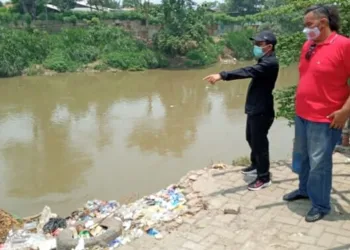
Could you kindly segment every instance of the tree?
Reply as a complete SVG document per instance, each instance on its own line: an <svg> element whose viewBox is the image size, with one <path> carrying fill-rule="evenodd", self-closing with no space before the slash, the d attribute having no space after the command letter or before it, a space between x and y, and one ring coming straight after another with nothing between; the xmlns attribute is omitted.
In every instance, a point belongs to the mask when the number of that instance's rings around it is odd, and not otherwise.
<svg viewBox="0 0 350 250"><path fill-rule="evenodd" d="M188 51L199 47L199 46L207 41L208 35L206 24L208 19L206 16L206 12L204 8L200 6L194 8L195 4L190 0L163 0L162 9L163 14L162 17L163 28L156 34L154 41L155 46L160 50L169 55L175 56L176 55L185 55Z"/></svg>
<svg viewBox="0 0 350 250"><path fill-rule="evenodd" d="M142 4L141 0L123 0L123 8L139 8Z"/></svg>
<svg viewBox="0 0 350 250"><path fill-rule="evenodd" d="M307 7L318 4L329 4L330 0L264 0L263 4L264 6L260 12L251 7L256 6L257 1L251 0L244 1L234 0L226 0L225 5L229 10L234 10L241 15L223 19L227 22L241 24L243 23L260 22L264 23L259 28L268 28L277 31L278 38L277 51L280 63L284 65L288 65L297 62L300 56L301 45L306 41L305 35L301 32L302 28L302 24L303 12ZM292 125L295 114L294 105L295 86L292 87L276 91L276 99L279 106L278 116L286 118ZM350 35L350 0L335 0L330 3L336 5L339 10L342 22L341 33L346 35ZM249 11L254 14L248 14Z"/></svg>
<svg viewBox="0 0 350 250"><path fill-rule="evenodd" d="M264 0L264 7L263 9L265 10L270 9L284 5L287 2L284 0Z"/></svg>
<svg viewBox="0 0 350 250"><path fill-rule="evenodd" d="M217 1L205 1L202 5L203 8L209 9L213 9L219 7L220 3Z"/></svg>
<svg viewBox="0 0 350 250"><path fill-rule="evenodd" d="M98 10L105 8L112 8L116 9L120 7L120 2L115 0L88 0L88 3L93 6Z"/></svg>
<svg viewBox="0 0 350 250"><path fill-rule="evenodd" d="M254 14L258 12L260 12L264 5L264 0L225 0L225 3L223 7L224 12L234 16L241 15Z"/></svg>
<svg viewBox="0 0 350 250"><path fill-rule="evenodd" d="M279 20L284 20L288 23L288 19L282 19L288 17L295 17L290 19L291 22L298 20L300 25L302 23L301 19L303 15L303 11L309 6L317 4L328 4L329 2L325 0L286 0L284 5L274 6L273 0L266 0L271 4L270 8L258 14L244 17L253 20L260 20L264 19L264 16L272 16L275 18L275 22ZM301 47L305 40L305 36L300 32L294 32L291 34L278 37L277 51L279 55L279 59L282 64L288 65L295 62L299 59ZM285 118L289 121L289 125L293 125L293 121L295 116L295 109L294 105L296 86L291 87L276 91L275 95L278 106L278 111L277 116ZM337 6L339 10L342 22L341 32L346 35L350 35L350 1L346 0L337 0L332 3ZM299 17L299 20L295 19Z"/></svg>
<svg viewBox="0 0 350 250"><path fill-rule="evenodd" d="M75 7L76 0L51 0L51 2L50 3L56 6L62 10L63 11L67 11Z"/></svg>
<svg viewBox="0 0 350 250"><path fill-rule="evenodd" d="M13 7L13 11L23 14L27 14L30 16L32 20L36 19L37 15L44 11L46 2L46 0L12 0Z"/></svg>

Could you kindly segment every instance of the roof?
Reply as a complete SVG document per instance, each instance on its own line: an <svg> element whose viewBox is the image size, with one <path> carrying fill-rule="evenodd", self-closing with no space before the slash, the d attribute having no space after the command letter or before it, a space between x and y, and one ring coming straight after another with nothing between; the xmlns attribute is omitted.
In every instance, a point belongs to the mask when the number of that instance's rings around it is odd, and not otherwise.
<svg viewBox="0 0 350 250"><path fill-rule="evenodd" d="M60 12L60 10L57 6L50 4L46 4L45 6L50 9L52 9Z"/></svg>
<svg viewBox="0 0 350 250"><path fill-rule="evenodd" d="M91 5L86 2L88 1L76 1L76 7L70 10L73 11L96 11L100 10L107 11L113 11L114 9L109 8L100 6L96 6L99 8L97 9L95 5ZM46 7L53 10L60 11L61 11L57 6L50 4L46 4Z"/></svg>
<svg viewBox="0 0 350 250"><path fill-rule="evenodd" d="M95 5L90 5L86 0L82 0L80 1L76 1L76 4L81 6L94 9L94 8L96 9ZM105 11L110 11L115 9L113 9L101 6L98 6L99 9L103 9Z"/></svg>

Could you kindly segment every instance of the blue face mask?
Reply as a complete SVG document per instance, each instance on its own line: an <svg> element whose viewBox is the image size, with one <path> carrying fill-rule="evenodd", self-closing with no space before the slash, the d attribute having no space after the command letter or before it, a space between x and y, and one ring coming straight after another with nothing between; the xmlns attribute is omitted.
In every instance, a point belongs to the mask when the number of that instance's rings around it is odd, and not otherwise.
<svg viewBox="0 0 350 250"><path fill-rule="evenodd" d="M254 45L253 53L255 57L255 58L260 59L264 54L263 50L261 49L263 48L256 45Z"/></svg>

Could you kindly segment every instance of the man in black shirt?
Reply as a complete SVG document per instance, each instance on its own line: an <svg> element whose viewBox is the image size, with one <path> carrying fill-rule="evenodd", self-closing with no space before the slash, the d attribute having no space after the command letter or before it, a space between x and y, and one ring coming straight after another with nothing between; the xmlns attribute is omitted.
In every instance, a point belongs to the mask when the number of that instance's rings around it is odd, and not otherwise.
<svg viewBox="0 0 350 250"><path fill-rule="evenodd" d="M263 31L250 40L254 42L254 48L253 52L255 57L258 61L255 65L242 68L231 71L224 71L217 74L213 74L203 78L212 84L222 80L226 81L249 78L252 78L248 90L245 108L245 112L247 115L246 134L246 138L251 149L251 165L241 171L245 174L257 174L256 180L247 186L249 190L258 190L271 185L270 174L269 170L270 166L269 157L269 143L267 135L275 117L273 96L272 94L279 71L279 64L274 51L277 41L275 35L269 31Z"/></svg>

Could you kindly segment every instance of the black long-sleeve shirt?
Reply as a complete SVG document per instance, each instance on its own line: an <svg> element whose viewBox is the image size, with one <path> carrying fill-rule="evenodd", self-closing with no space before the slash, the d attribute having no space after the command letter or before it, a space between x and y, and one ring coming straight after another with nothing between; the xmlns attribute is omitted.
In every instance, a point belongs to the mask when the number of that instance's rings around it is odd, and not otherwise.
<svg viewBox="0 0 350 250"><path fill-rule="evenodd" d="M270 115L274 116L274 102L272 93L278 76L279 68L279 64L277 59L275 53L270 54L266 55L259 59L257 64L250 66L238 69L231 71L226 71L220 72L221 78L226 81L239 79L252 78L248 90L245 107L245 113L248 115L256 115L263 114Z"/></svg>

